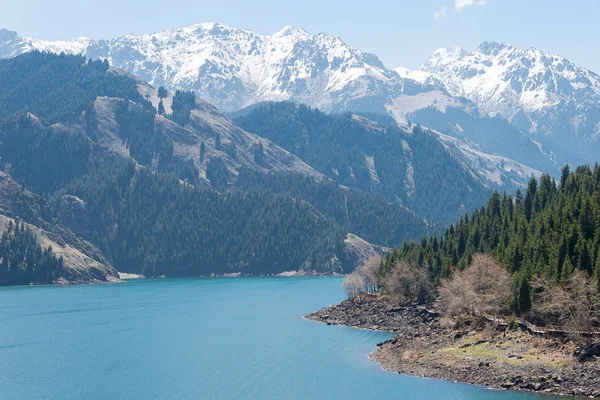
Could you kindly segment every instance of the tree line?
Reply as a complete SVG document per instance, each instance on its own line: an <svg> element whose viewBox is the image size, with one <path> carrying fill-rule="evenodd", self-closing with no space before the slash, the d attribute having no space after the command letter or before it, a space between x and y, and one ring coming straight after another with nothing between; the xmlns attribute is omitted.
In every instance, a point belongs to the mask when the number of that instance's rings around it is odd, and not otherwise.
<svg viewBox="0 0 600 400"><path fill-rule="evenodd" d="M267 190L276 193L285 193L309 203L325 216L333 220L338 225L372 243L390 247L401 244L403 241L422 236L431 229L422 218L416 215L398 202L391 202L382 197L351 188L343 188L333 180L325 179L317 183L314 178L294 173L271 173L265 174L254 169L243 168L236 179L235 188L239 190Z"/></svg>
<svg viewBox="0 0 600 400"><path fill-rule="evenodd" d="M506 194L493 193L487 205L460 219L458 223L449 226L443 234L426 237L419 241L408 241L388 254L381 262L379 273L382 285L386 278L415 266L426 273L432 283L439 288L450 315L456 316L478 310L479 314L490 313L523 316L534 322L580 327L600 326L600 190L600 166L580 166L573 172L565 165L559 183L547 174L537 180L532 178L525 193L518 191L514 197Z"/></svg>

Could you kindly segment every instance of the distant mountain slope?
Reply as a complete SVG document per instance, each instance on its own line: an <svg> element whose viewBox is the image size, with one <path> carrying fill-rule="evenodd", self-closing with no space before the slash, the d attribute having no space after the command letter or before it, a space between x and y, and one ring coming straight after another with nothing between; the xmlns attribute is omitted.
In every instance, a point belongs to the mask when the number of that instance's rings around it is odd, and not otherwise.
<svg viewBox="0 0 600 400"><path fill-rule="evenodd" d="M478 207L492 189L501 187L508 190L524 186L532 174L539 176L539 172L511 160L477 151L459 141L439 140L443 135L407 125L384 125L353 114L329 115L308 107L285 102L253 106L249 112L241 112L235 121L239 126L260 136L268 138L297 155L323 174L345 185L383 196L393 201L399 201L410 209L432 221L442 223L453 221L466 211Z"/></svg>
<svg viewBox="0 0 600 400"><path fill-rule="evenodd" d="M538 178L541 176L541 172L522 164L503 157L486 153L469 144L454 137L449 136L433 131L437 134L440 140L452 154L466 166L472 168L479 177L491 187L508 189L507 192L511 192L520 188L533 177Z"/></svg>
<svg viewBox="0 0 600 400"><path fill-rule="evenodd" d="M324 272L342 271L344 267L336 255L341 254L346 233L332 221L314 211L310 204L297 202L287 194L275 195L263 192L233 193L225 196L207 187L212 186L225 191L241 166L267 171L293 171L317 179L321 176L292 155L269 142L242 131L208 105L191 105L188 124L174 123L175 101L186 97L179 93L165 100L171 119L158 115L152 103L157 95L155 89L98 61L89 62L79 56L59 56L34 52L0 62L1 91L0 104L12 96L15 111L0 115L0 154L5 170L32 190L51 199L52 213L79 235L98 244L120 270L151 275L193 275L235 272L252 274L273 273L297 269ZM204 165L207 179L200 175L196 163ZM260 143L260 164L253 160ZM202 146L202 138L212 141Z"/></svg>
<svg viewBox="0 0 600 400"><path fill-rule="evenodd" d="M426 224L422 217L404 206L398 202L391 202L382 197L339 185L334 181L327 179L317 182L312 178L298 174L276 173L263 174L255 170L245 169L240 172L235 184L235 189L250 190L267 190L275 194L287 193L297 199L310 203L318 211L349 231L372 243L387 246L401 243L410 238L419 237L436 228L430 224Z"/></svg>
<svg viewBox="0 0 600 400"><path fill-rule="evenodd" d="M598 141L600 134L600 75L581 67L558 55L532 48L524 50L508 45L492 42L485 42L471 53L459 48L437 50L423 65L419 71L402 73L406 77L443 88L454 96L466 97L473 102L485 113L492 116L500 115L553 150L569 159L577 161L578 156L587 162L596 162L600 145Z"/></svg>
<svg viewBox="0 0 600 400"><path fill-rule="evenodd" d="M560 168L565 164L566 160L538 142L534 140L527 134L502 117L475 116L458 107L448 107L444 113L433 107L427 107L411 114L409 118L437 131L459 139L479 151L502 156L528 166L537 170L547 172L557 176ZM470 165L476 170L477 165Z"/></svg>

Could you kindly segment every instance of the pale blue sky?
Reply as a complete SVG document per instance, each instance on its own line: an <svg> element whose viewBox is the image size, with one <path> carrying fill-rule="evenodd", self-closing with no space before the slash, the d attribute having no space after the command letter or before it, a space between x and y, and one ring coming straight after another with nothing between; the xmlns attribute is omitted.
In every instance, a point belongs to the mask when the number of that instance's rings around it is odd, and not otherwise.
<svg viewBox="0 0 600 400"><path fill-rule="evenodd" d="M470 49L476 48L481 41L492 40L513 44L519 47L536 47L563 55L575 62L600 73L600 0L357 0L332 1L318 0L120 0L85 1L81 0L0 0L0 26L16 31L23 35L46 39L70 38L80 36L95 38L107 38L128 33L148 33L167 28L180 27L202 22L219 22L265 34L272 34L286 25L301 27L312 33L321 31L338 36L351 45L376 54L390 68L401 66L416 68L437 48L458 45Z"/></svg>

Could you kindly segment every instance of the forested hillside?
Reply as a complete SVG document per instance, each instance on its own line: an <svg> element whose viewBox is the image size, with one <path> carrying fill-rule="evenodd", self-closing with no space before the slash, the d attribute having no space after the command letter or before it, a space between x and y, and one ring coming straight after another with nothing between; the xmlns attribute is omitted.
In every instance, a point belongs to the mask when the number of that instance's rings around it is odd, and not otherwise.
<svg viewBox="0 0 600 400"><path fill-rule="evenodd" d="M276 193L287 193L295 198L303 200L313 205L318 211L349 231L372 243L390 247L401 243L412 238L419 237L435 228L424 223L423 219L397 202L390 202L381 197L369 194L356 189L340 187L335 181L327 180L316 182L312 178L297 174L274 173L263 174L251 169L243 169L237 179L235 188L246 190L266 190Z"/></svg>
<svg viewBox="0 0 600 400"><path fill-rule="evenodd" d="M258 275L276 273L291 269L316 270L328 272L336 271L341 272L339 262L333 258L342 250L346 232L314 211L309 204L296 201L288 194L273 195L269 193L253 191L238 192L222 196L212 191L183 187L175 180L142 172L137 177L133 190L128 192L119 216L119 224L113 243L113 259L118 269L133 272L141 271L148 275L208 275L212 273L242 272Z"/></svg>
<svg viewBox="0 0 600 400"><path fill-rule="evenodd" d="M447 228L443 235L425 237L419 242L407 242L387 255L382 264L382 274L389 274L401 259L426 268L435 283L454 274L454 265L459 271L471 264L473 255L477 253L489 254L504 266L512 278L512 289L510 293L511 309L518 314L526 313L538 295L543 292L539 283L540 279L550 286L568 287L575 297L574 282L580 279L578 272L597 283L600 277L600 166L596 165L593 169L583 166L570 173L568 166L563 169L561 181L557 184L549 175L545 175L538 181L533 178L524 194L520 190L514 197L506 194L494 193L486 206L460 219L458 223Z"/></svg>
<svg viewBox="0 0 600 400"><path fill-rule="evenodd" d="M5 75L0 100L8 105L0 119L0 167L24 187L48 199L50 218L101 249L106 260L122 271L152 275L204 275L215 273L271 274L291 270L307 270L327 273L349 271L356 263L346 264L345 240L351 232L373 244L391 247L435 231L484 203L491 191L478 176L446 147L436 134L418 126L404 127L349 114L329 115L310 108L289 103L266 103L239 114L236 120L248 133L225 118L213 107L195 99L192 93L154 88L100 62L92 62L78 56L58 56L32 52L13 59L0 61L0 73ZM442 262L443 254L431 266L436 276L443 276L453 262ZM56 109L39 107L50 102L59 104ZM461 246L456 263L464 256Z"/></svg>
<svg viewBox="0 0 600 400"><path fill-rule="evenodd" d="M234 121L244 129L271 140L299 157L320 172L341 184L379 195L393 202L399 201L407 207L431 221L444 225L453 221L461 215L483 204L491 192L476 175L452 156L434 135L418 126L414 126L406 131L391 125L383 125L353 114L329 115L308 107L285 102L281 103L267 103L253 107L247 112L241 112Z"/></svg>
<svg viewBox="0 0 600 400"><path fill-rule="evenodd" d="M106 96L122 98L139 102L143 100L138 91L136 81L121 73L109 72L109 64L105 61L91 61L82 56L59 55L37 52L0 63L0 120L17 112L27 111L51 123L78 117L82 111L93 112L93 104L97 96Z"/></svg>
<svg viewBox="0 0 600 400"><path fill-rule="evenodd" d="M3 170L28 189L48 199L46 228L59 223L100 248L104 254L99 261L118 270L149 275L208 275L214 273L272 274L290 270L316 271L324 273L343 272L354 267L348 263L345 240L349 232L366 235L371 240L390 246L424 234L428 228L423 219L401 206L369 194L343 189L268 140L246 133L221 116L208 105L198 104L191 93L158 91L100 62L91 62L79 56L56 56L36 52L0 62L0 70L4 77L0 101L13 104L6 107L0 119L0 164ZM22 283L37 282L33 272L20 277ZM73 267L73 257L64 260L66 267ZM5 193L6 199L12 199L13 193ZM163 106L160 114L154 104ZM10 214L21 218L20 211Z"/></svg>
<svg viewBox="0 0 600 400"><path fill-rule="evenodd" d="M58 222L45 199L27 190L13 180L5 172L0 172L0 232L4 232L0 246L0 285L34 284L46 284L60 282L103 282L117 279L117 272L97 247L74 234Z"/></svg>

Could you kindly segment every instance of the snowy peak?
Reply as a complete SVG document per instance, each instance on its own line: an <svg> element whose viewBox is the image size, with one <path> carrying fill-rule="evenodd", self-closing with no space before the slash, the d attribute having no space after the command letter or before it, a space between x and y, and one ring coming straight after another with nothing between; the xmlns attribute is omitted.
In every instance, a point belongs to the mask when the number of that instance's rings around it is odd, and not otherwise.
<svg viewBox="0 0 600 400"><path fill-rule="evenodd" d="M421 70L426 72L431 70L435 70L451 63L467 55L468 53L466 50L460 47L452 47L448 48L441 48L434 51L430 57L421 68Z"/></svg>
<svg viewBox="0 0 600 400"><path fill-rule="evenodd" d="M88 57L108 59L112 66L121 68L156 86L163 85L171 90L179 89L195 91L199 97L225 111L233 111L264 101L293 101L331 112L354 111L391 114L396 120L406 119L419 110L433 108L444 113L450 108L460 108L478 115L501 116L557 154L563 151L567 159L572 155L581 156L577 161L595 162L600 148L600 77L560 56L535 49L521 50L514 46L495 42L484 42L472 53L460 47L436 50L417 72L399 68L394 71L386 68L376 56L352 47L339 38L320 32L313 35L289 25L272 35L264 35L218 23L210 22L143 35L126 35L107 40L76 39L72 40L46 41L18 36L15 32L0 29L0 58L13 57L32 50L83 54Z"/></svg>
<svg viewBox="0 0 600 400"><path fill-rule="evenodd" d="M18 36L17 32L12 31L2 28L0 28L0 43L4 42L8 42L9 40L13 40L18 37Z"/></svg>
<svg viewBox="0 0 600 400"><path fill-rule="evenodd" d="M296 28L292 26L285 26L284 28L272 35L273 38L277 38L290 37L300 40L309 40L310 36L305 30L300 28Z"/></svg>
<svg viewBox="0 0 600 400"><path fill-rule="evenodd" d="M71 40L46 41L32 38L21 37L15 32L4 29L0 29L0 58L7 58L16 56L22 53L34 50L45 51L56 53L78 54L83 53L90 44L91 40L85 37L81 37Z"/></svg>
<svg viewBox="0 0 600 400"><path fill-rule="evenodd" d="M90 44L91 40L85 37L80 37L75 39L69 40L47 41L40 40L29 38L25 38L30 48L41 51L45 51L55 53L80 54L84 52Z"/></svg>
<svg viewBox="0 0 600 400"><path fill-rule="evenodd" d="M411 70L407 68L402 67L398 67L394 70L400 77L406 79L410 79L422 84L426 82L429 77L430 79L431 74L425 71L421 70Z"/></svg>
<svg viewBox="0 0 600 400"><path fill-rule="evenodd" d="M321 32L311 35L302 29L287 26L272 35L264 35L218 23L210 22L177 29L170 29L150 34L121 36L108 40L91 40L83 38L70 41L49 42L21 37L13 33L0 35L0 57L11 57L35 49L56 52L81 53L92 58L106 58L113 66L120 67L154 85L163 85L170 89L193 90L202 98L223 110L236 110L258 102L289 100L303 103L329 111L362 110L385 112L385 106L406 89L413 93L419 92L419 84L413 81L407 89L403 78L385 67L377 57L348 45L342 39Z"/></svg>
<svg viewBox="0 0 600 400"><path fill-rule="evenodd" d="M576 162L595 162L600 148L600 76L595 73L573 63L561 56L534 48L523 50L511 45L494 42L483 42L474 52L452 49L439 49L420 68L419 72L430 74L429 82L437 85L455 97L463 97L474 103L486 114L492 116L501 116L553 150Z"/></svg>
<svg viewBox="0 0 600 400"><path fill-rule="evenodd" d="M493 41L485 41L478 47L477 51L484 54L491 56L497 56L503 51L508 50L508 51L517 49L513 46ZM468 52L466 52L459 57L467 56Z"/></svg>
<svg viewBox="0 0 600 400"><path fill-rule="evenodd" d="M427 62L421 67L421 71L428 72L437 78L452 95L466 97L473 101L489 114L499 113L507 118L511 118L520 111L536 112L546 108L553 107L562 102L585 100L595 96L600 96L600 77L596 74L572 63L563 57L536 49L521 50L513 46L494 42L483 42L476 51L470 53L453 49L438 49Z"/></svg>

